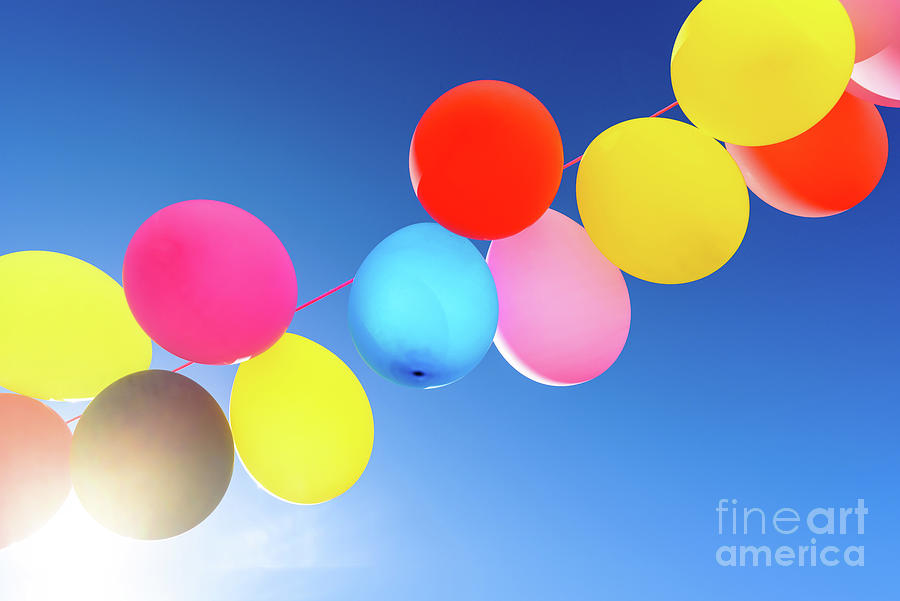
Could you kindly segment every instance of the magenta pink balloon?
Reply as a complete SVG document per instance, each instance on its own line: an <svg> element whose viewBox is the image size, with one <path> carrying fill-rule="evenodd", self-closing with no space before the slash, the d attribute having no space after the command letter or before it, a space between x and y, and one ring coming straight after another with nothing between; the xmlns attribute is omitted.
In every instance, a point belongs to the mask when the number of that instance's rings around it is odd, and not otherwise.
<svg viewBox="0 0 900 601"><path fill-rule="evenodd" d="M847 91L869 102L890 107L900 107L900 0L841 0L850 16L854 29L857 49L856 62Z"/></svg>
<svg viewBox="0 0 900 601"><path fill-rule="evenodd" d="M297 303L296 275L289 255L275 234L260 220L236 206L212 200L190 200L171 205L152 215L135 233L126 251L123 273L123 284L129 306L144 331L163 348L184 359L204 364L229 364L257 355L272 346L283 334L291 322Z"/></svg>
<svg viewBox="0 0 900 601"><path fill-rule="evenodd" d="M621 353L629 333L631 314L629 295L622 273L601 254L582 227L567 217L553 210L548 210L537 222L516 235L491 242L487 261L495 280L499 301L499 322L494 342L503 357L517 370L528 378L543 384L560 386L577 384L593 379L608 369Z"/></svg>

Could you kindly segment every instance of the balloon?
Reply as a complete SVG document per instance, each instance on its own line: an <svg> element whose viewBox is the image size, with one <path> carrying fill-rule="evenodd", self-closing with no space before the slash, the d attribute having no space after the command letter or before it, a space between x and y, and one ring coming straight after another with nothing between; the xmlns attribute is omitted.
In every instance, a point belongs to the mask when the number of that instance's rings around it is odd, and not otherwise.
<svg viewBox="0 0 900 601"><path fill-rule="evenodd" d="M900 4L895 0L840 0L849 15L855 33L856 50L855 61L859 63L879 53L891 44L900 34L897 30L900 26Z"/></svg>
<svg viewBox="0 0 900 601"><path fill-rule="evenodd" d="M146 540L164 539L186 532L200 523L216 508L227 490L233 471L234 451L232 435L224 413L211 395L197 383L180 374L161 370L148 370L129 375L111 384L88 405L75 430L71 455L72 477L75 491L84 508L102 525L123 536Z"/></svg>
<svg viewBox="0 0 900 601"><path fill-rule="evenodd" d="M896 108L900 107L900 41L875 56L861 63L854 65L853 78L848 86L847 91L866 101L883 106Z"/></svg>
<svg viewBox="0 0 900 601"><path fill-rule="evenodd" d="M558 129L552 117L540 101L526 91L514 85L498 81L475 81L458 86L441 95L428 109L419 122L412 138L409 161L412 185L422 205L435 221L452 231L466 237L490 240L513 235L536 221L552 203L561 182L563 159L562 143Z"/></svg>
<svg viewBox="0 0 900 601"><path fill-rule="evenodd" d="M532 380L549 385L573 385L593 379L608 369L619 355L627 339L631 313L628 291L622 273L600 253L582 227L567 217L550 209L533 225L514 236L491 243L486 259L496 283L499 300L499 322L494 342L501 354L515 369Z"/></svg>
<svg viewBox="0 0 900 601"><path fill-rule="evenodd" d="M738 167L722 146L690 125L664 118L642 118L623 122L604 131L590 144L579 166L576 187L579 212L588 234L604 256L625 272L651 282L672 284L689 282L705 277L726 263L739 247L747 227L749 216L748 193Z"/></svg>
<svg viewBox="0 0 900 601"><path fill-rule="evenodd" d="M273 232L253 215L235 206L211 200L191 200L174 204L155 213L136 232L127 249L123 273L124 286L129 305L137 320L154 341L175 355L194 362L210 364L230 364L261 353L277 341L290 324L296 307L297 287L295 272L288 253Z"/></svg>
<svg viewBox="0 0 900 601"><path fill-rule="evenodd" d="M359 479L366 467L373 447L374 429L372 413L365 391L351 370L335 355L313 341L288 333L274 346L263 354L244 363L238 369L232 391L230 414L238 453L249 474L266 490L285 501L301 504L315 504L330 500L344 493Z"/></svg>
<svg viewBox="0 0 900 601"><path fill-rule="evenodd" d="M69 457L71 434L67 425L56 413L38 401L24 396L0 393L0 549L33 533L50 520L64 502L71 488Z"/></svg>
<svg viewBox="0 0 900 601"><path fill-rule="evenodd" d="M150 366L152 342L141 330L129 310L121 286L104 272L79 259L59 253L40 251L23 251L0 256L0 282L3 286L0 304L0 387L34 398L60 400L79 400L93 397L109 383L126 374Z"/></svg>
<svg viewBox="0 0 900 601"><path fill-rule="evenodd" d="M849 14L855 32L857 45L856 62L847 91L866 101L889 107L900 107L900 3L895 0L841 0Z"/></svg>
<svg viewBox="0 0 900 601"><path fill-rule="evenodd" d="M687 117L703 131L723 141L748 146L773 144L793 137L807 130L827 114L836 103L848 84L855 53L853 29L846 12L838 0L702 0L689 15L675 41L671 63L671 75L676 98Z"/></svg>
<svg viewBox="0 0 900 601"><path fill-rule="evenodd" d="M887 107L900 107L900 40L875 56L855 65L852 79L848 87L848 91L864 100Z"/></svg>
<svg viewBox="0 0 900 601"><path fill-rule="evenodd" d="M738 164L751 190L770 205L789 214L806 217L819 217L837 214L855 206L875 188L885 169L888 155L888 140L886 130L879 111L871 104L846 93L833 110L814 127L797 137L771 146L755 147L727 146L729 152Z"/></svg>
<svg viewBox="0 0 900 601"><path fill-rule="evenodd" d="M497 293L491 273L479 251L467 240L431 223L422 223L406 227L390 235L375 247L362 263L354 279L349 298L349 326L355 344L362 357L373 370L395 383L418 388L432 388L449 384L463 377L479 363L489 348L496 330L498 315Z"/></svg>

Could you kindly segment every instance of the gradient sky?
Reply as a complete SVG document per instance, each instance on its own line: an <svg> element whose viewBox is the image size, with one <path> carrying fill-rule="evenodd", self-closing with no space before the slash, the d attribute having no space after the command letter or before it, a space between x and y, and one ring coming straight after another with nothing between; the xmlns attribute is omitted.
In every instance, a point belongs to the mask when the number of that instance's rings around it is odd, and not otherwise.
<svg viewBox="0 0 900 601"><path fill-rule="evenodd" d="M308 508L285 504L258 490L240 466L220 508L196 530L169 542L132 543L102 532L72 504L36 539L0 555L0 599L416 600L577 599L700 601L888 599L896 594L895 560L900 549L900 507L897 368L900 159L895 153L875 194L845 215L815 221L783 215L752 197L750 229L739 252L723 270L695 284L669 288L627 278L633 306L632 332L621 358L605 375L587 385L558 389L535 384L510 368L493 348L472 375L449 387L425 392L397 387L372 373L355 352L346 325L345 292L298 313L290 329L333 349L356 372L370 395L376 422L375 449L368 469L355 487L333 502ZM162 2L6 2L0 6L0 250L53 249L91 261L118 279L129 237L146 217L167 204L196 197L237 203L269 224L285 243L297 270L302 301L350 278L371 247L395 229L429 219L413 195L407 169L408 143L419 116L444 90L469 80L494 78L521 85L542 100L559 123L567 159L579 155L596 134L619 121L651 113L673 101L668 69L671 44L693 1L524 3L483 2ZM715 565L715 549L730 538L716 535L716 503L723 497L768 510L854 505L861 496L870 508L865 535L836 541L867 546L865 568L725 568ZM182 372L206 386L226 408L234 369L194 366ZM553 207L576 219L573 169L567 171ZM808 545L809 534L788 537L742 537L736 543ZM882 110L891 139L900 131L900 111ZM181 362L159 350L153 366L173 368ZM67 418L80 413L81 405L52 405Z"/></svg>

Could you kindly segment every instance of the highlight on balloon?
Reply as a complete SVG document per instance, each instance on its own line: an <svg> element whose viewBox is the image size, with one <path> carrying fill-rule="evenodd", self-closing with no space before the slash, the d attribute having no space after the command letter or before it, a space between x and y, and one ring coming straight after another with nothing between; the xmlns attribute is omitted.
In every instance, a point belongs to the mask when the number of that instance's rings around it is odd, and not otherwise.
<svg viewBox="0 0 900 601"><path fill-rule="evenodd" d="M888 138L878 107L900 107L900 3L885 0L701 0L674 38L669 70L676 102L651 117L625 120L600 132L580 157L565 163L561 134L548 108L531 92L504 81L478 80L451 87L424 110L411 137L408 161L413 196L435 221L402 226L373 247L347 282L298 307L298 276L288 252L272 228L244 209L215 199L182 200L149 215L123 251L121 282L84 260L54 252L28 249L0 256L0 386L10 391L0 396L0 549L24 539L50 519L71 490L96 521L122 536L148 540L176 537L203 522L221 502L232 478L235 456L260 487L283 501L307 506L345 496L362 479L375 449L375 421L364 383L376 376L400 386L429 389L451 385L474 371L493 345L516 373L545 386L573 386L592 381L611 369L626 349L633 316L627 277L665 285L687 284L714 275L738 253L750 221L750 190L769 206L792 216L820 219L853 209L876 188L888 159ZM357 373L324 345L289 331L294 313L345 288L349 288L347 328L365 369ZM238 364L226 417L219 400L179 370L192 364ZM565 169L575 165L576 217L553 209ZM48 402L93 398L71 431ZM151 369L153 343L187 362L175 371ZM660 116L677 104L689 122ZM490 242L485 257L470 239Z"/></svg>

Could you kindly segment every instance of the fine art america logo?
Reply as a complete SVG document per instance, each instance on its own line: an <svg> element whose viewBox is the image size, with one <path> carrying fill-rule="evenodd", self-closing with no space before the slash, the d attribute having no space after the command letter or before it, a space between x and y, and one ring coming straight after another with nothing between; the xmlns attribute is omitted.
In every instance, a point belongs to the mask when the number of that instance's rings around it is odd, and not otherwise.
<svg viewBox="0 0 900 601"><path fill-rule="evenodd" d="M787 506L768 513L761 508L740 506L737 499L720 499L716 508L719 536L728 538L716 549L716 563L726 567L815 567L819 566L832 567L840 565L859 567L865 566L864 547L861 543L861 537L865 532L865 518L869 511L861 497L854 507L817 507L803 512ZM776 539L777 544L740 544L757 543L756 539L769 543Z"/></svg>

